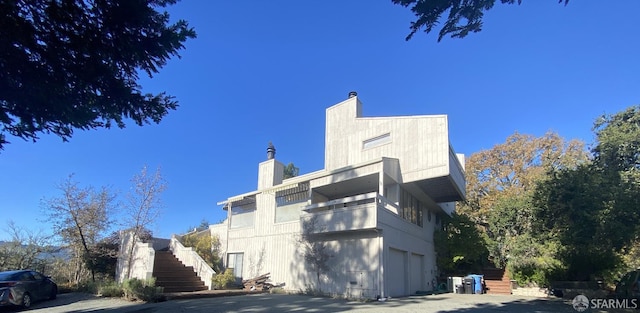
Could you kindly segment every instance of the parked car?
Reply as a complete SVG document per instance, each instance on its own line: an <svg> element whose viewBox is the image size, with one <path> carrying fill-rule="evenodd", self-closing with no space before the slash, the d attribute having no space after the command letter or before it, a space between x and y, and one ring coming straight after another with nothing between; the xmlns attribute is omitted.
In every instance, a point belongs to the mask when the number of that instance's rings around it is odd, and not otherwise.
<svg viewBox="0 0 640 313"><path fill-rule="evenodd" d="M640 270L636 270L630 272L626 274L617 282L615 290L615 294L617 298L636 299L640 299Z"/></svg>
<svg viewBox="0 0 640 313"><path fill-rule="evenodd" d="M15 271L8 271L0 272L0 306L12 306L16 305L26 308L30 307L33 302L41 300L56 298L58 289L56 283L52 281L49 277L35 271L27 270L17 270Z"/></svg>

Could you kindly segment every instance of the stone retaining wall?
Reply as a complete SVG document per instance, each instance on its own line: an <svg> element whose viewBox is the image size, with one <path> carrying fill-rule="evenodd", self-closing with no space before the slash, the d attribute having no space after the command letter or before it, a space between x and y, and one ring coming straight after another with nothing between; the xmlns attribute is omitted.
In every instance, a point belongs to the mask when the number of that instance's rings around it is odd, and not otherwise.
<svg viewBox="0 0 640 313"><path fill-rule="evenodd" d="M548 297L548 289L546 288L532 287L521 287L517 288L513 288L512 291L512 295L518 296L535 297Z"/></svg>

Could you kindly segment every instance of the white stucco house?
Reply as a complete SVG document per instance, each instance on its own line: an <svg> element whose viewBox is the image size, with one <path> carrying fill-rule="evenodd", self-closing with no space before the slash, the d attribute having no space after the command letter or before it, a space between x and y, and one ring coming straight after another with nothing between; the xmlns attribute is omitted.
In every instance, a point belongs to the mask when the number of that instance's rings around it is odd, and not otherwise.
<svg viewBox="0 0 640 313"><path fill-rule="evenodd" d="M226 222L210 226L211 234L220 237L224 266L234 269L236 276L248 278L269 272L272 283L283 283L286 290L318 289L329 294L368 298L402 296L433 289L437 274L433 238L434 231L441 226L441 217L454 211L456 202L465 198L464 156L455 154L448 137L448 120L446 115L429 115L378 117L364 117L361 113L362 104L353 91L346 100L326 109L325 150L324 169L283 180L284 165L276 160L273 146L268 147L267 160L259 164L257 190L230 197L218 203L227 214ZM304 250L300 239L304 228L308 239L323 245L328 257L326 270L321 272L319 283L317 272L304 256Z"/></svg>

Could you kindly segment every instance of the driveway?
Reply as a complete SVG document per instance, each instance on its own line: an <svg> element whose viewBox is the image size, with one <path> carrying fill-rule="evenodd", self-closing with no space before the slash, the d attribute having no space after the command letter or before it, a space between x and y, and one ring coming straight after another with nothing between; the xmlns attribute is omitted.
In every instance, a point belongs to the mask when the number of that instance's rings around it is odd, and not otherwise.
<svg viewBox="0 0 640 313"><path fill-rule="evenodd" d="M146 307L150 311L138 311L142 312L273 312L378 312L382 313L393 312L479 312L549 312L575 312L571 305L553 299L545 300L516 298L511 296L469 295L447 294L442 295L420 296L393 299L383 302L362 302L294 295L269 295L265 294L212 299L180 300L170 302L166 305L150 305Z"/></svg>
<svg viewBox="0 0 640 313"><path fill-rule="evenodd" d="M567 312L576 312L569 302L558 299L543 299L493 295L471 295L449 294L422 296L392 299L385 302L362 302L297 295L281 295L263 294L208 298L174 300L158 303L137 303L118 299L100 298L84 294L62 294L55 300L36 303L30 312L68 312L141 313L208 312L427 312L437 312L441 313L458 312L480 313L515 312L534 312L538 313Z"/></svg>
<svg viewBox="0 0 640 313"><path fill-rule="evenodd" d="M70 312L131 312L124 309L133 309L144 303L132 302L117 298L103 298L84 293L66 293L64 294L59 294L55 300L42 301L34 303L28 312L36 312L40 313L49 312L57 313ZM20 308L16 307L5 307L0 309L0 312L21 312Z"/></svg>

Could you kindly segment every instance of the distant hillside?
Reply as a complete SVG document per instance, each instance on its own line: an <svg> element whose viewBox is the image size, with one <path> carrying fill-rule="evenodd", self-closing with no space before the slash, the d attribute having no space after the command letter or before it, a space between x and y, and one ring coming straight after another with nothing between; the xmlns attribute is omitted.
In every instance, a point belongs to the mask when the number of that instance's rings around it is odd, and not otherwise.
<svg viewBox="0 0 640 313"><path fill-rule="evenodd" d="M65 259L65 260L70 258L70 253L66 247L54 246L49 246L51 247L46 247L42 248L47 252L42 252L38 254L38 259L45 259L43 260L52 259ZM0 240L0 247L10 245L13 243L10 241ZM27 245L22 245L22 247L27 248Z"/></svg>

